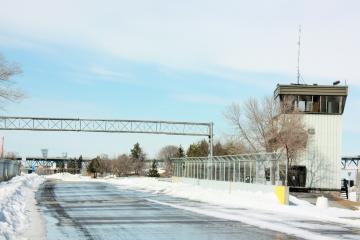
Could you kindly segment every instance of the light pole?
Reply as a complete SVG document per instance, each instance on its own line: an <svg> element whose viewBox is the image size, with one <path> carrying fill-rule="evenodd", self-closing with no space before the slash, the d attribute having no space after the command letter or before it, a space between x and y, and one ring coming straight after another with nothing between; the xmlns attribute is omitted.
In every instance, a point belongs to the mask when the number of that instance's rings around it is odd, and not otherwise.
<svg viewBox="0 0 360 240"><path fill-rule="evenodd" d="M209 160L211 160L207 162L211 162L210 163L208 167L208 177L206 178L210 178L208 179L212 180L212 175L213 159L213 134L214 136L213 131L213 125L214 125L212 121L209 125Z"/></svg>

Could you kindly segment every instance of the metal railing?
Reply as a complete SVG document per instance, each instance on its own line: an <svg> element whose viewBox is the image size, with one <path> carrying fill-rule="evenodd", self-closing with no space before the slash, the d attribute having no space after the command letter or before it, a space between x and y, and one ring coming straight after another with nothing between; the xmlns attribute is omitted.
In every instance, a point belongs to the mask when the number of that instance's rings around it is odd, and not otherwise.
<svg viewBox="0 0 360 240"><path fill-rule="evenodd" d="M265 184L269 183L274 185L278 181L280 180L280 159L281 155L276 153L255 153L251 154L231 155L222 156L204 157L175 158L171 159L172 163L172 176L220 181L226 181L250 183L256 183Z"/></svg>
<svg viewBox="0 0 360 240"><path fill-rule="evenodd" d="M18 160L0 159L0 181L3 181L8 180L17 175L19 175L20 171L20 163Z"/></svg>

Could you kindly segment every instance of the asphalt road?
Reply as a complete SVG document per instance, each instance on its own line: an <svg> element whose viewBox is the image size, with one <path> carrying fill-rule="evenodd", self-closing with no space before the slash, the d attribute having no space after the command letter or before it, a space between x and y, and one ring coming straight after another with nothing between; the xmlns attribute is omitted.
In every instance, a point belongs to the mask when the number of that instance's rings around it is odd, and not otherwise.
<svg viewBox="0 0 360 240"><path fill-rule="evenodd" d="M121 190L107 183L81 182L65 182L53 180L48 180L39 189L36 197L46 222L47 239L132 239L144 239L148 240L155 239L183 239L189 240L193 239L206 240L214 239L218 240L225 239L250 239L254 240L267 239L297 239L285 234L258 228L238 222L224 220L158 204L147 199L152 199L176 203L177 202L195 206L200 203L172 197L160 194L153 194L130 190Z"/></svg>

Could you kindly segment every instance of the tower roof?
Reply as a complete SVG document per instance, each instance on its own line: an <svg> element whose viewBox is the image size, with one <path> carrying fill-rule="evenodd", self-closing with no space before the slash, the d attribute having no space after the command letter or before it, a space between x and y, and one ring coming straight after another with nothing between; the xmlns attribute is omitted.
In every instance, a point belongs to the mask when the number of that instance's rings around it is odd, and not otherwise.
<svg viewBox="0 0 360 240"><path fill-rule="evenodd" d="M347 96L348 94L348 86L326 85L318 85L296 84L282 85L278 84L274 92L274 94L275 98L279 96L280 95L315 95L336 96Z"/></svg>

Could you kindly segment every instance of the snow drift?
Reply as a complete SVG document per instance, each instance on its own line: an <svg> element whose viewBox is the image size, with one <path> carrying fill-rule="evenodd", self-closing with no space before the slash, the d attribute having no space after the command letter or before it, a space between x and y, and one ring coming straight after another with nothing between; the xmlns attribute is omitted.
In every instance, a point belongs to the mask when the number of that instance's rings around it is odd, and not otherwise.
<svg viewBox="0 0 360 240"><path fill-rule="evenodd" d="M35 174L28 174L19 176L12 178L9 182L0 182L0 239L19 239L19 234L23 232L28 225L30 220L27 214L26 208L29 198L33 198L33 194L39 186L44 180L43 178Z"/></svg>

